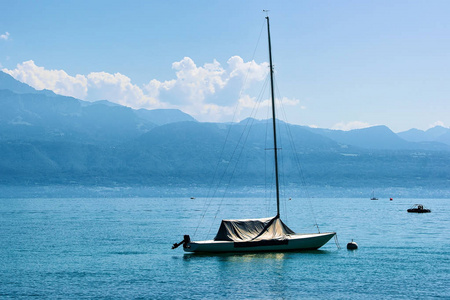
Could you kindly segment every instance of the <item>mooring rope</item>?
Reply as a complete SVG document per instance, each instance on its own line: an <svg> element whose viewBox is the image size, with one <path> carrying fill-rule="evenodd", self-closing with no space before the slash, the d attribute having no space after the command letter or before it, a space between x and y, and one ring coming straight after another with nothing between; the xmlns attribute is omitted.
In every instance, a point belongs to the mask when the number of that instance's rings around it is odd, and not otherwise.
<svg viewBox="0 0 450 300"><path fill-rule="evenodd" d="M336 246L337 246L337 249L341 249L341 247L338 240L337 233L336 233L334 237Z"/></svg>

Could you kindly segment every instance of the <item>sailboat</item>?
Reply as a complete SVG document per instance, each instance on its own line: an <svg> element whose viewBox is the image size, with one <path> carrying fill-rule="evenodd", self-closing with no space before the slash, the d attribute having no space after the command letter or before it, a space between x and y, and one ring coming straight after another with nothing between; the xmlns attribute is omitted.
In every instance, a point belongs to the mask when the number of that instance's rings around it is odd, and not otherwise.
<svg viewBox="0 0 450 300"><path fill-rule="evenodd" d="M207 253L257 252L280 252L289 251L312 250L320 248L336 235L335 232L300 234L296 233L283 223L280 217L280 205L277 144L276 129L276 121L273 76L273 69L271 47L269 17L266 17L267 22L268 42L270 66L271 93L274 153L277 212L276 216L267 218L230 220L222 220L221 224L217 233L213 240L198 241L191 241L190 235L184 235L184 239L179 243L173 244L172 250L182 245L185 252Z"/></svg>
<svg viewBox="0 0 450 300"><path fill-rule="evenodd" d="M371 196L370 200L377 200L379 199L374 196L374 191L372 191L372 198Z"/></svg>

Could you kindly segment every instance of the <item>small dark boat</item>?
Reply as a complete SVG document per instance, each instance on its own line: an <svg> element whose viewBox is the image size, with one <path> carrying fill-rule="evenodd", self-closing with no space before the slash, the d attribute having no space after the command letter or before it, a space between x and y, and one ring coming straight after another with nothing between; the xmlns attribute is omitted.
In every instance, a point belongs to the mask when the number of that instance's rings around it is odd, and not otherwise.
<svg viewBox="0 0 450 300"><path fill-rule="evenodd" d="M407 210L407 212L412 213L429 213L432 211L429 209L424 208L422 204L415 204L414 206Z"/></svg>

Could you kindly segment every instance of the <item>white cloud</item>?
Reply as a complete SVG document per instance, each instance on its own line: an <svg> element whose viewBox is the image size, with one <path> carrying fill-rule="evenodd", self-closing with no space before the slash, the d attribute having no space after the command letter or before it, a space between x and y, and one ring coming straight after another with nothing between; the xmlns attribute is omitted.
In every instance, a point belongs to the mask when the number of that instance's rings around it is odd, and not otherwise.
<svg viewBox="0 0 450 300"><path fill-rule="evenodd" d="M145 87L146 91L150 94L156 97L162 97L160 99L178 97L170 100L182 103L195 103L202 102L210 96L217 94L230 84L233 79L239 79L242 83L245 79L248 82L260 81L264 79L267 73L267 63L258 64L253 61L245 63L239 56L233 56L227 62L227 68L222 67L220 63L215 60L211 63L207 63L202 66L197 66L191 58L187 57L178 62L173 62L172 67L176 72L176 79L168 81L161 82L155 79L151 80ZM209 99L209 102L213 100Z"/></svg>
<svg viewBox="0 0 450 300"><path fill-rule="evenodd" d="M179 62L175 62L172 64L172 68L177 71L176 74L177 79L173 84L172 88L179 88L190 101L204 100L207 95L213 94L218 90L222 89L227 83L228 79L225 75L225 71L215 59L213 63L206 64L202 67L197 67L191 58L186 57Z"/></svg>
<svg viewBox="0 0 450 300"><path fill-rule="evenodd" d="M5 33L0 35L0 40L8 40L10 35L9 32L5 32Z"/></svg>
<svg viewBox="0 0 450 300"><path fill-rule="evenodd" d="M104 72L94 72L87 75L87 82L88 96L86 100L96 101L94 100L104 99L127 106L134 108L158 108L165 107L155 98L144 94L143 90L136 85L131 83L131 79L126 76L119 73L111 74Z"/></svg>
<svg viewBox="0 0 450 300"><path fill-rule="evenodd" d="M15 70L2 69L2 71L9 74L16 79L29 85L38 90L46 89L51 90L58 94L76 97L76 98L85 99L87 92L87 80L85 76L81 75L76 75L75 77L68 75L64 70L47 70L44 68L35 65L34 61L30 60L17 65Z"/></svg>
<svg viewBox="0 0 450 300"><path fill-rule="evenodd" d="M248 90L252 83L262 82L266 79L268 72L268 64L264 62L259 64L254 61L245 62L239 56L232 56L224 68L216 59L211 63L207 63L198 67L191 58L186 57L179 61L172 64L172 68L175 72L175 78L167 81L151 80L145 85L141 87L132 83L130 78L120 73L93 72L86 75L79 74L72 76L61 70L49 70L37 65L31 60L18 64L15 69L10 70L5 68L1 69L17 79L39 90L48 89L58 94L75 97L83 100L94 101L104 99L134 108L178 108L194 116L203 121L225 121L235 114L235 104L241 104L238 114L255 106L257 99L249 96ZM299 106L300 100L284 98L280 100L284 106ZM270 104L269 100L265 100L258 104L262 107ZM246 82L247 89L241 87Z"/></svg>
<svg viewBox="0 0 450 300"><path fill-rule="evenodd" d="M219 62L215 60L211 63L207 63L202 66L197 66L191 58L185 57L180 61L172 63L172 67L176 72L176 78L172 80L161 82L156 79L151 80L144 88L148 94L159 99L160 101L167 102L202 120L209 121L217 121L227 119L234 114L234 107L237 101L242 102L239 99L239 88L233 85L238 81L240 88L245 80L248 84L252 82L264 80L267 74L267 63L258 64L253 61L249 62L244 62L239 56L233 56L227 62L227 66L223 67Z"/></svg>
<svg viewBox="0 0 450 300"><path fill-rule="evenodd" d="M242 95L239 100L238 100L241 107L246 108L252 108L256 105L257 101L256 97L252 97L248 95Z"/></svg>
<svg viewBox="0 0 450 300"><path fill-rule="evenodd" d="M94 72L87 75L81 75L71 76L62 70L48 70L43 67L36 66L35 62L31 60L17 65L16 69L10 70L6 69L2 69L2 71L11 75L16 79L29 85L38 90L46 89L51 90L58 94L62 95L75 97L79 99L92 101L105 99L117 103L135 108L160 108L165 106L152 97L144 94L142 90L137 86L132 84L130 78L119 73L111 74L104 72Z"/></svg>
<svg viewBox="0 0 450 300"><path fill-rule="evenodd" d="M166 91L170 90L175 86L176 80L172 80L163 82L161 82L155 79L152 79L148 84L144 86L145 90L148 92L150 96L157 98L160 96L160 91Z"/></svg>
<svg viewBox="0 0 450 300"><path fill-rule="evenodd" d="M286 97L284 97L279 101L281 102L283 106L296 106L300 104L300 100L296 99L290 99ZM303 110L307 108L304 106L300 106L300 108Z"/></svg>
<svg viewBox="0 0 450 300"><path fill-rule="evenodd" d="M250 62L244 62L242 58L238 56L232 56L227 62L230 70L229 77L231 78L236 77L240 77L244 79L248 83L255 81L260 81L264 80L268 73L269 69L269 63L264 63L258 64L253 60Z"/></svg>
<svg viewBox="0 0 450 300"><path fill-rule="evenodd" d="M349 130L366 128L368 127L375 126L365 122L357 121L351 121L351 122L344 123L346 122L341 122L334 125L331 129L338 130L349 131Z"/></svg>

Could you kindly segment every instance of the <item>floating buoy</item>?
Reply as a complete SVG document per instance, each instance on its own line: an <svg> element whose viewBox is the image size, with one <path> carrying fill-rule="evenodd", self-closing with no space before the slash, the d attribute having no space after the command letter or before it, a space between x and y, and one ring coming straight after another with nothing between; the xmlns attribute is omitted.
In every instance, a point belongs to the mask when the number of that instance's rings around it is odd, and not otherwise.
<svg viewBox="0 0 450 300"><path fill-rule="evenodd" d="M393 201L393 198L390 198L390 201Z"/></svg>
<svg viewBox="0 0 450 300"><path fill-rule="evenodd" d="M347 249L349 250L353 250L358 249L358 247L357 243L353 241L353 238L352 241L347 244Z"/></svg>

